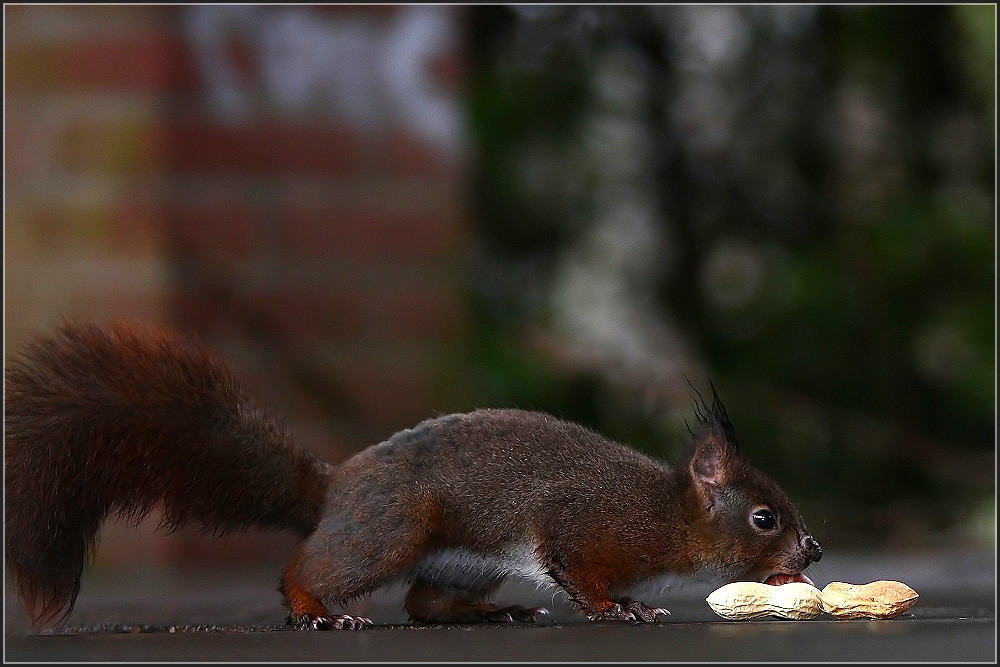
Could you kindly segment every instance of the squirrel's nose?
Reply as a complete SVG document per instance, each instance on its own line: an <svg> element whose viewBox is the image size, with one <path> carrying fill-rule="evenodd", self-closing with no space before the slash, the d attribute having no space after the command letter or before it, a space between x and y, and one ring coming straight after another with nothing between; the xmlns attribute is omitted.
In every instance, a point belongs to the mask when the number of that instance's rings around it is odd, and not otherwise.
<svg viewBox="0 0 1000 667"><path fill-rule="evenodd" d="M821 546L812 536L807 534L802 539L802 546L810 556L815 563L821 560L823 553Z"/></svg>

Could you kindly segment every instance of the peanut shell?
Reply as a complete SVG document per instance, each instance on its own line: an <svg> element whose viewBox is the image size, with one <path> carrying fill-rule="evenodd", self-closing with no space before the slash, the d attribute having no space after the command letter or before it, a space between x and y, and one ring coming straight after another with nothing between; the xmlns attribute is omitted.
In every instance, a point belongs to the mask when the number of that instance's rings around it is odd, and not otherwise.
<svg viewBox="0 0 1000 667"><path fill-rule="evenodd" d="M776 616L796 620L817 618L822 612L822 604L819 590L813 586L802 582L793 582L777 586L773 586L755 582L734 582L721 587L709 595L706 600L715 613L727 619L740 620L770 616Z"/></svg>
<svg viewBox="0 0 1000 667"><path fill-rule="evenodd" d="M822 607L825 612L837 618L846 619L864 618L885 619L895 618L909 609L916 602L918 595L914 590L902 583L895 581L876 581L863 585L854 585L841 582L832 582L823 589L821 596Z"/></svg>

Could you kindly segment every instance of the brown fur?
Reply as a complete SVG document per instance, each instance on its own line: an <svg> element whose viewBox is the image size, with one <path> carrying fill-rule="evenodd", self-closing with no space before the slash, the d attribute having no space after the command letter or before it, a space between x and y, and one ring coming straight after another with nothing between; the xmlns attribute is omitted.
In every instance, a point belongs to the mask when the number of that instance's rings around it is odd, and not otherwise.
<svg viewBox="0 0 1000 667"><path fill-rule="evenodd" d="M194 520L219 531L258 526L289 528L307 536L315 527L325 491L325 466L291 444L286 434L243 394L224 362L200 347L159 330L118 323L104 329L91 325L64 325L54 336L33 341L5 370L5 554L21 595L33 620L48 620L71 609L79 591L79 579L101 523L112 511L138 522L163 500L168 528Z"/></svg>
<svg viewBox="0 0 1000 667"><path fill-rule="evenodd" d="M405 604L412 618L425 621L532 620L539 610L490 605L485 599L511 573L513 553L530 559L592 618L656 619L652 609L617 597L635 584L658 574L712 574L723 580L760 579L775 573L797 574L822 554L791 502L774 482L742 461L722 402L700 406L691 452L677 468L668 467L578 425L540 413L515 410L482 410L430 419L365 450L334 468L292 446L287 435L243 394L222 361L201 348L161 331L118 324L102 329L92 325L65 325L54 336L37 340L8 369L6 411L7 559L31 617L47 619L73 607L84 562L103 519L112 511L139 519L162 499L172 526L193 519L214 530L260 526L293 529L305 538L281 581L293 623L303 627L361 627L363 620L341 615L330 623L324 602L344 602L399 579L413 582ZM775 530L759 530L752 525L751 512L766 505L779 518Z"/></svg>

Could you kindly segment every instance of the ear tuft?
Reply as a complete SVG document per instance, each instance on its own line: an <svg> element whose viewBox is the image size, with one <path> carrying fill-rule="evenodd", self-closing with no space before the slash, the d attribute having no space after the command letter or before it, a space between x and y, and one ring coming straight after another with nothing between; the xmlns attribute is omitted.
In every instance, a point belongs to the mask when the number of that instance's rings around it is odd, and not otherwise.
<svg viewBox="0 0 1000 667"><path fill-rule="evenodd" d="M698 423L693 431L694 441L690 456L687 460L687 472L706 498L713 497L717 488L727 482L740 464L735 432L724 406L713 383L709 381L712 391L712 402L710 406L686 376L685 378L697 397L694 408Z"/></svg>
<svg viewBox="0 0 1000 667"><path fill-rule="evenodd" d="M709 380L712 391L712 405L708 404L699 392L685 375L685 379L698 398L693 408L698 421L699 430L702 434L714 433L724 438L734 451L739 452L735 434L735 430L731 423L724 405L719 397L713 382Z"/></svg>

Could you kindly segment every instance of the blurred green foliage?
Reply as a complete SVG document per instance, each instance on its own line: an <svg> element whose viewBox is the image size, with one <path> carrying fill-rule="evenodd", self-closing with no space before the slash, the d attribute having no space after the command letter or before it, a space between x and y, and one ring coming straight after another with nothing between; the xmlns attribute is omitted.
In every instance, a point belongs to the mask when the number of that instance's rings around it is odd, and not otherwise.
<svg viewBox="0 0 1000 667"><path fill-rule="evenodd" d="M525 342L525 331L547 327L553 270L561 254L592 224L594 179L591 167L578 154L593 106L595 62L610 49L631 49L649 68L643 118L653 130L651 182L672 253L654 295L700 352L753 459L824 518L885 539L902 531L953 531L992 494L995 475L995 5L893 6L804 6L794 10L741 6L712 14L712 7L470 7L473 68L469 95L470 115L477 144L474 185L478 251L469 277L475 314L473 403L546 409L653 452L665 436L660 425L612 389L601 374L569 369ZM717 104L696 120L730 129L722 149L695 151L678 105L687 85L714 86ZM532 171L527 157L540 151L559 156L548 171ZM685 44L703 34L703 61L685 61ZM733 55L703 63L722 43Z"/></svg>

